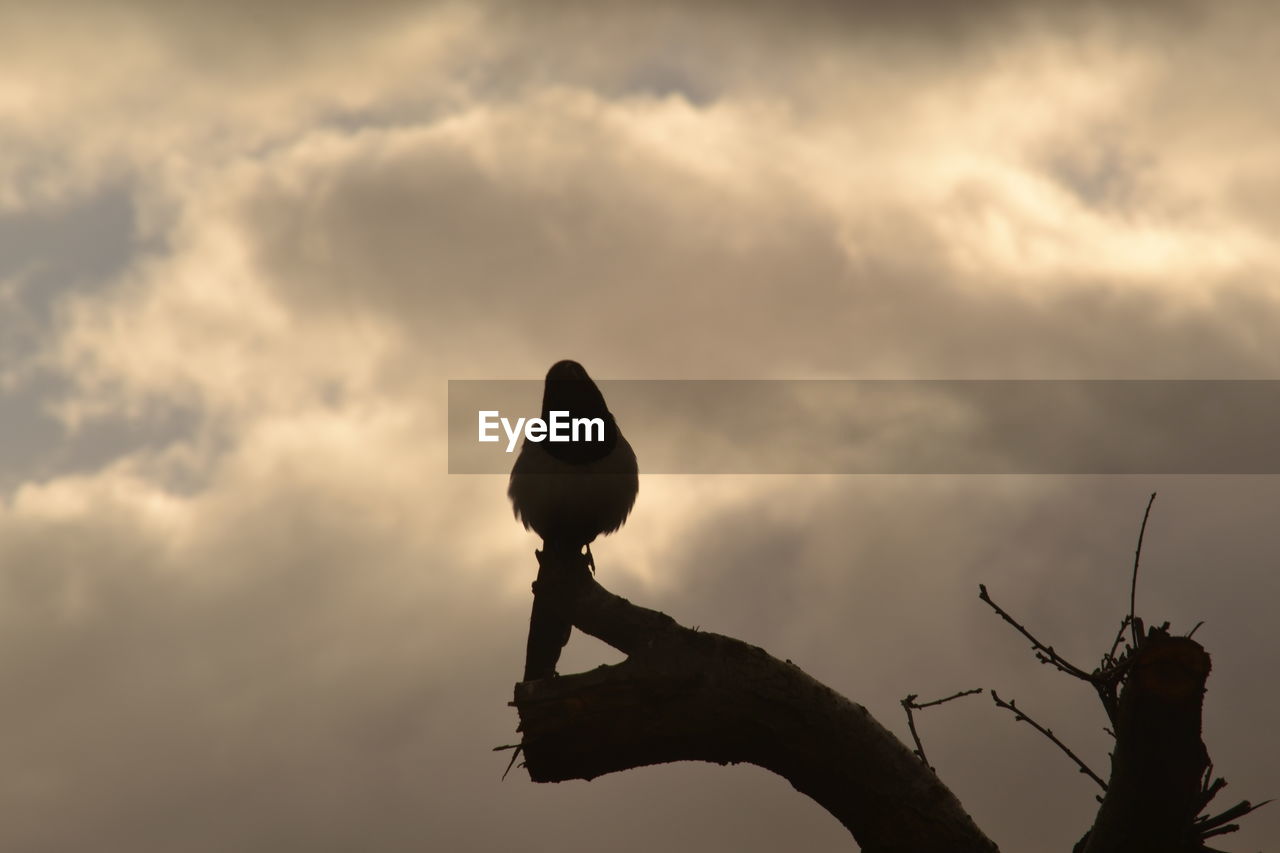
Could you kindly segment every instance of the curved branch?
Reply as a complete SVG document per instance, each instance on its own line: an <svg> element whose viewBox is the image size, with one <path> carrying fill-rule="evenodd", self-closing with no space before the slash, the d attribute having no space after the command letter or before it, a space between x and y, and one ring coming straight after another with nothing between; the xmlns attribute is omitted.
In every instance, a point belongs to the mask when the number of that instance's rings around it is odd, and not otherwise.
<svg viewBox="0 0 1280 853"><path fill-rule="evenodd" d="M865 852L996 851L938 777L863 708L836 693L792 664L775 659L761 649L729 637L686 629L664 614L635 605L607 591L577 565L549 566L550 555L542 554L543 571L558 580L544 589L561 596L575 626L630 655L626 661L585 673L516 684L514 703L520 716L527 770L535 782L589 779L611 772L678 760L757 764L782 776L838 818Z"/></svg>

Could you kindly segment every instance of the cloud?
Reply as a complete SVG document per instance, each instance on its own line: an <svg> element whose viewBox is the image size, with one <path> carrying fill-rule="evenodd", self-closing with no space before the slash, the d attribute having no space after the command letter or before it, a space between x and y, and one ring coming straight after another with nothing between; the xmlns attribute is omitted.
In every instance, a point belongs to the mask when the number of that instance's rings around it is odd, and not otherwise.
<svg viewBox="0 0 1280 853"><path fill-rule="evenodd" d="M10 774L2 796L30 819L7 824L7 842L33 850L68 849L103 839L142 850L213 849L266 843L348 845L354 836L384 840L384 849L408 849L400 833L416 831L400 817L382 835L373 827L406 805L404 781L429 798L436 789L432 732L454 724L463 710L446 698L448 682L516 663L521 609L488 556L467 547L473 517L432 501L410 441L395 467L385 458L395 440L337 419L260 425L223 458L210 486L183 498L159 486L142 459L97 473L21 487L1 513L5 641L0 661L8 694L4 740L20 771ZM504 716L505 678L488 686L495 716ZM82 803L73 822L53 819L69 803ZM464 656L444 652L475 630ZM347 805L366 801L363 819L350 821ZM491 605L463 619L465 601Z"/></svg>
<svg viewBox="0 0 1280 853"><path fill-rule="evenodd" d="M942 3L661 6L413 4L163 4L138 2L7 8L0 194L11 250L56 259L47 280L9 269L0 292L6 320L6 458L48 458L0 481L0 666L7 697L4 847L28 850L422 849L505 849L516 832L584 850L604 823L627 845L772 849L791 832L814 848L848 843L839 827L776 779L717 768L670 767L551 791L498 777L515 720L505 704L519 665L534 543L510 517L501 478L446 476L446 378L536 377L556 358L574 356L601 378L1273 377L1276 369L1275 116L1264 30L1252 6L997 4L978 14ZM901 695L995 684L1049 715L1104 762L1100 722L1075 712L1092 701L1049 679L972 599L977 581L1086 662L1117 619L1147 480L645 477L634 517L596 550L602 581L620 593L788 656L895 725ZM1215 660L1206 730L1211 751L1242 796L1263 796L1274 698L1255 672L1271 670L1269 480L1166 478L1148 542L1141 605L1185 629L1205 617ZM1004 845L1029 849L1082 832L1092 803L1074 775L972 700L927 720L930 756ZM640 454L667 438L640 412L622 424ZM617 656L578 638L566 660L585 667ZM23 315L21 347L10 347L8 318ZM1046 818L1037 802L1075 803Z"/></svg>

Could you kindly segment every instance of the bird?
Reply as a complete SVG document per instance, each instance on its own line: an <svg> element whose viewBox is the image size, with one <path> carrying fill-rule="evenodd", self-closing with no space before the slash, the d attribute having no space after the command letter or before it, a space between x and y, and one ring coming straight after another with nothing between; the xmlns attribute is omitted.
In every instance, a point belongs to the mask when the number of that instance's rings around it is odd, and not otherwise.
<svg viewBox="0 0 1280 853"><path fill-rule="evenodd" d="M619 428L598 387L578 361L562 360L552 365L545 377L541 419L550 424L553 412L568 412L571 419L585 418L602 423L602 429L581 431L568 441L531 440L528 431L511 472L508 493L516 519L543 539L540 563L567 564L583 561L595 571L589 545L599 536L619 530L630 514L638 494L638 465L634 451ZM568 641L572 623L545 588L540 592L541 570L534 591L524 681L554 676L561 649Z"/></svg>

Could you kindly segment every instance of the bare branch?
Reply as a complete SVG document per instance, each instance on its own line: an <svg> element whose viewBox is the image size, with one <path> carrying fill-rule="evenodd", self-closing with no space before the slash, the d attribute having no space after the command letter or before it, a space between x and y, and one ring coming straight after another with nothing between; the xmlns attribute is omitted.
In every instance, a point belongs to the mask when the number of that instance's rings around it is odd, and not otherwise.
<svg viewBox="0 0 1280 853"><path fill-rule="evenodd" d="M1204 816L1196 819L1195 826L1201 837L1205 839L1213 836L1237 831L1239 826L1230 822L1242 817L1274 801L1270 799L1253 805L1247 800L1243 801L1215 816L1211 817Z"/></svg>
<svg viewBox="0 0 1280 853"><path fill-rule="evenodd" d="M922 709L938 705L966 696L979 694L983 692L984 688L972 688L974 689L964 690L943 698L922 703L914 703L913 707L917 709ZM914 699L915 695L913 693L910 699Z"/></svg>
<svg viewBox="0 0 1280 853"><path fill-rule="evenodd" d="M916 746L915 753L925 765L936 772L936 769L929 763L924 751L923 745L916 728L914 724L913 709L915 706L913 702L917 694L909 694L901 702L907 716L910 733Z"/></svg>
<svg viewBox="0 0 1280 853"><path fill-rule="evenodd" d="M517 760L522 751L523 747L520 743L493 747L492 752L504 751L509 749L513 750L512 756L500 780L504 781Z"/></svg>
<svg viewBox="0 0 1280 853"><path fill-rule="evenodd" d="M1135 648L1140 640L1139 631L1135 623L1136 584L1143 540L1151 508L1157 493L1153 492L1150 496L1144 515L1136 547L1132 574L1129 619L1133 644Z"/></svg>
<svg viewBox="0 0 1280 853"><path fill-rule="evenodd" d="M1105 791L1108 787L1107 783L1087 766L1078 756L1053 734L1052 730L1042 726L1020 709L1016 707L1016 701L1004 702L993 689L991 694L996 705L1013 712L1016 720L1026 722L1058 746L1078 767L1080 772L1090 777Z"/></svg>
<svg viewBox="0 0 1280 853"><path fill-rule="evenodd" d="M1202 778L1198 812L1202 811L1214 798L1219 791L1227 786L1226 779L1219 777L1213 778L1214 765L1210 762L1206 767Z"/></svg>
<svg viewBox="0 0 1280 853"><path fill-rule="evenodd" d="M1117 634L1109 651L1103 660L1103 669L1106 670L1117 663L1116 652L1124 638L1125 630L1132 622L1132 616L1127 616L1122 619Z"/></svg>
<svg viewBox="0 0 1280 853"><path fill-rule="evenodd" d="M910 694L900 701L907 715L910 732L916 745L915 752L924 764L936 772L936 768L930 765L925 755L922 743L914 724L913 710L918 710L938 705L964 696L977 694L983 692L983 687L958 692L950 696L924 703L916 703L917 694Z"/></svg>
<svg viewBox="0 0 1280 853"><path fill-rule="evenodd" d="M564 597L563 605L574 626L626 652L627 660L587 672L522 682L515 686L514 703L519 714L525 768L537 783L589 778L641 766L684 760L755 764L783 776L798 790L814 799L847 827L862 849L889 853L989 853L997 848L973 823L955 797L915 755L865 710L791 665L735 638L687 629L664 614L634 605L602 588L590 574L568 566L562 583L549 586L550 594ZM544 566L558 555L543 553Z"/></svg>
<svg viewBox="0 0 1280 853"><path fill-rule="evenodd" d="M1024 627L992 600L984 584L980 584L980 599L989 605L1003 619L1017 630L1032 643L1037 659L1044 663L1051 664L1061 671L1089 683L1095 683L1095 677L1070 663L1058 654L1053 648L1042 643Z"/></svg>

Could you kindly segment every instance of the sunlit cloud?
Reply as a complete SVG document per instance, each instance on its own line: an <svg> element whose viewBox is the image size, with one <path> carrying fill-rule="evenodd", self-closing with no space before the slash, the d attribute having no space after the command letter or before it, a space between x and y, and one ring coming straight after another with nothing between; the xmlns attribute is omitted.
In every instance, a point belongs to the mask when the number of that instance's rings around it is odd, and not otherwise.
<svg viewBox="0 0 1280 853"><path fill-rule="evenodd" d="M574 3L174 4L140 1L14 6L0 12L0 228L14 224L0 271L0 406L5 414L0 492L0 679L12 700L2 745L18 768L0 788L9 815L0 847L40 851L123 845L132 850L312 849L353 840L392 853L468 836L480 850L511 846L510 826L588 846L560 817L599 808L639 850L662 832L599 784L549 793L507 780L477 756L512 737L508 698L522 652L536 540L513 520L502 476L447 475L447 379L539 377L556 358L577 357L599 378L1275 377L1280 312L1274 56L1263 6L991 4L983 14L948 3L658 4L652 11ZM789 654L878 713L932 680L1018 678L1021 650L968 609L976 582L1000 582L1014 604L1082 648L1113 621L1111 593L1150 482L974 478L698 477L645 474L645 460L682 438L654 418L618 413L643 472L636 510L624 529L594 545L602 583L686 620ZM1218 624L1211 698L1241 712L1239 731L1212 731L1242 795L1255 796L1276 699L1247 674L1269 665L1270 483L1172 481L1168 525L1155 536L1150 602ZM939 722L938 747L964 798L1011 848L1042 838L1046 824L1021 819L1035 799L1061 798L1035 756L974 722ZM794 828L815 847L844 841L776 791L727 775L724 789L697 784L710 822L731 814L746 849L772 849ZM619 781L674 810L684 775ZM970 758L1006 754L1009 779L990 779ZM601 652L576 640L570 659L591 667ZM1052 818L1063 839L1078 815ZM702 829L671 843L708 844ZM1098 727L1070 720L1088 744Z"/></svg>

